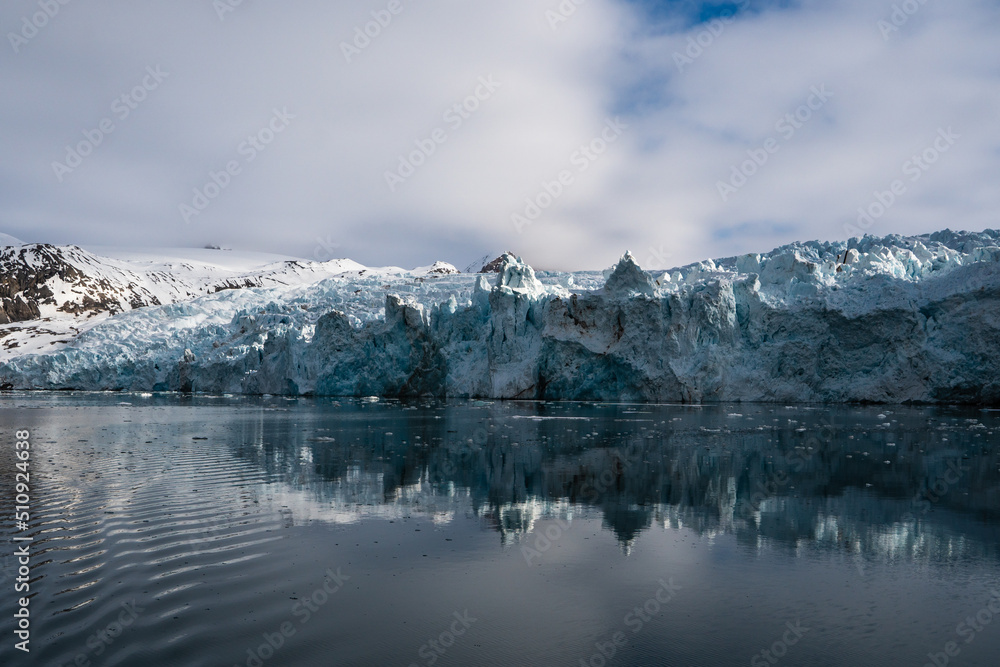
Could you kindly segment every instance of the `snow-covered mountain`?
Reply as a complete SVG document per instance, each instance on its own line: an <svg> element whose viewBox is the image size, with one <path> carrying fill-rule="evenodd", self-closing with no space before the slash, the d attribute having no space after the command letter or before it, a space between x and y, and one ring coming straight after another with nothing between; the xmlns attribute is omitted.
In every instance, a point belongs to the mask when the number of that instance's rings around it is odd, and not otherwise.
<svg viewBox="0 0 1000 667"><path fill-rule="evenodd" d="M831 401L1000 403L1000 232L965 233L945 231L929 235L791 244L766 254L711 260L654 274L644 272L629 254L607 272L538 273L514 256L505 254L496 274L461 274L443 263L414 270L368 268L346 260L323 263L284 258L239 256L214 249L177 255L30 245L2 251L3 308L10 323L0 325L0 383L9 388L341 395L424 396L660 401Z"/></svg>
<svg viewBox="0 0 1000 667"><path fill-rule="evenodd" d="M205 249L148 250L101 247L54 246L45 244L23 244L9 236L15 244L0 248L0 326L0 360L31 353L52 352L71 342L79 334L111 316L140 308L178 303L225 291L253 288L276 288L310 284L346 272L365 272L367 267L347 259L313 262L278 255ZM451 265L440 262L432 266L414 270L415 275L457 273ZM404 269L391 268L380 271L391 273L405 273Z"/></svg>

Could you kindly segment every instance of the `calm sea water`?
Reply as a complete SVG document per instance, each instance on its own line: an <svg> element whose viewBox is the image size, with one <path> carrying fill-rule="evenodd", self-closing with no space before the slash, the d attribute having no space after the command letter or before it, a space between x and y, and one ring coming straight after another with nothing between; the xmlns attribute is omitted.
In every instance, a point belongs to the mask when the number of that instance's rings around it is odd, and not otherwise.
<svg viewBox="0 0 1000 667"><path fill-rule="evenodd" d="M425 403L79 394L5 394L0 402L0 469L2 473L2 665L159 665L264 667L274 665L568 665L989 665L1000 662L1000 412L962 408L829 408L738 405L703 407L537 403ZM30 537L30 655L15 650L16 535ZM26 532L14 526L14 433L20 428L31 431L31 522Z"/></svg>

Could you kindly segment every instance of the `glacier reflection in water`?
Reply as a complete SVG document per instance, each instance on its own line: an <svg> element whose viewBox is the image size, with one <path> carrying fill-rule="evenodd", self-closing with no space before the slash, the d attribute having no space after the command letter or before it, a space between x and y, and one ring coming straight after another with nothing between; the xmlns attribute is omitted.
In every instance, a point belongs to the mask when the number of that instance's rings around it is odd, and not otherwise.
<svg viewBox="0 0 1000 667"><path fill-rule="evenodd" d="M737 665L787 652L788 664L922 664L955 640L965 664L984 664L1000 650L1000 622L973 632L962 621L986 608L1000 583L1000 412L962 408L845 408L759 405L675 406L547 403L350 401L196 396L11 394L3 402L4 429L32 428L38 497L34 518L34 647L30 662L0 645L2 664L71 664L81 656L95 664L255 665L506 664ZM116 638L102 633L130 603L143 610ZM664 584L677 587L669 602L650 603ZM803 636L785 635L789 623L810 629Z"/></svg>

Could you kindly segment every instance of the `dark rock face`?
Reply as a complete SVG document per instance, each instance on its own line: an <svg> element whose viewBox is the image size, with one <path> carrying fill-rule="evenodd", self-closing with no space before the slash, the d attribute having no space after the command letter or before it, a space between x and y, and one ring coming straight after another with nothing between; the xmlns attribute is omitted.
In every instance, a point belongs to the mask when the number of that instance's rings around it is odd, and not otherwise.
<svg viewBox="0 0 1000 667"><path fill-rule="evenodd" d="M27 301L19 295L13 298L6 297L2 299L2 305L0 305L0 324L5 324L13 322L20 322L34 320L40 317L38 306L36 301Z"/></svg>
<svg viewBox="0 0 1000 667"><path fill-rule="evenodd" d="M41 306L52 306L58 311L76 316L90 316L102 313L116 314L131 309L160 304L159 300L147 290L129 280L130 276L125 271L109 271L95 263L97 259L76 246L58 247L46 244L30 244L23 246L0 248L0 324L36 320L41 318Z"/></svg>
<svg viewBox="0 0 1000 667"><path fill-rule="evenodd" d="M40 244L17 247L9 247L0 252L0 297L2 301L0 321L4 323L29 321L40 317L39 304L57 305L53 292L47 284L50 280L57 278L65 283L78 284L86 278L84 274L63 260L58 247Z"/></svg>
<svg viewBox="0 0 1000 667"><path fill-rule="evenodd" d="M262 280L248 277L237 279L225 280L213 285L211 289L216 293L229 290L236 290L262 287Z"/></svg>
<svg viewBox="0 0 1000 667"><path fill-rule="evenodd" d="M449 264L438 261L428 271L429 274L440 275L450 275L459 273L459 271Z"/></svg>

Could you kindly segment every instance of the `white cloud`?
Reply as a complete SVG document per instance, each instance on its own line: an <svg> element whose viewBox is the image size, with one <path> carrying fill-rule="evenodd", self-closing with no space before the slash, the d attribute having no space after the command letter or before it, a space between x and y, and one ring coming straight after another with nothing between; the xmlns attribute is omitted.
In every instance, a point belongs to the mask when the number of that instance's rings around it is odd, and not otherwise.
<svg viewBox="0 0 1000 667"><path fill-rule="evenodd" d="M997 4L983 0L928 1L885 39L877 21L891 16L893 2L807 1L786 9L753 4L724 27L681 73L674 57L704 30L661 11L654 20L619 0L588 0L553 31L544 13L560 3L518 0L502 3L401 0L402 11L348 64L340 47L388 0L335 6L315 0L281 4L245 1L221 22L209 2L180 2L165 6L104 6L70 3L15 54L11 48L0 62L6 93L0 104L4 143L0 158L0 226L17 237L58 242L190 245L208 242L311 256L320 238L337 240L343 252L367 263L424 264L439 258L463 264L484 253L513 248L538 266L603 268L630 247L641 260L668 252L673 263L761 249L800 238L843 238L845 222L901 174L903 161L927 147L940 127L951 127L962 137L869 231L879 234L996 226L998 139ZM60 184L51 164L111 112L112 101L141 81L146 67L158 65L171 74ZM537 221L519 234L509 219L563 169L574 169L574 180ZM241 171L201 215L185 225L177 208L231 160L240 161ZM780 137L780 149L725 203L716 184L769 137ZM390 193L384 174L437 128L448 137L406 182ZM618 115L629 127L583 174L571 167L571 156ZM274 108L286 108L296 117L251 164L239 152L240 143L266 126ZM787 140L774 124L808 100L811 87L824 85L834 94ZM491 75L501 85L456 127L443 116ZM0 9L0 29L16 32L34 4L20 2Z"/></svg>

